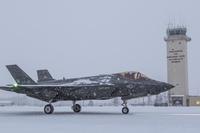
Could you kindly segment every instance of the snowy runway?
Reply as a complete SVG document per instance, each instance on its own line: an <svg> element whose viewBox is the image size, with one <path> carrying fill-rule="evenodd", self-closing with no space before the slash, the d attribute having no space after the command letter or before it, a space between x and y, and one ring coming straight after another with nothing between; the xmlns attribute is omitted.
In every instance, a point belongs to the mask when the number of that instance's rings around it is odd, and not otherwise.
<svg viewBox="0 0 200 133"><path fill-rule="evenodd" d="M146 132L161 133L176 133L180 132L184 133L193 132L200 132L200 107L130 107L130 114L126 115L121 114L121 107L82 107L82 112L78 114L73 113L70 107L55 107L55 113L51 115L47 115L43 113L43 107L18 107L15 106L11 107L0 107L0 132L3 133L35 133L39 132L52 133L103 133L130 133L135 132L142 133Z"/></svg>

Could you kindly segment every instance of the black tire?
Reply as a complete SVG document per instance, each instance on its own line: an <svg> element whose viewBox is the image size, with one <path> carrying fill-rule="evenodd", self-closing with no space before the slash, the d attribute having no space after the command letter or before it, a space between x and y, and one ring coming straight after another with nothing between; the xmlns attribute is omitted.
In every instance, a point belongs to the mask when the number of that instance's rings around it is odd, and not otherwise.
<svg viewBox="0 0 200 133"><path fill-rule="evenodd" d="M54 108L53 105L49 104L47 104L46 106L45 104L44 110L45 114L52 114L54 112Z"/></svg>
<svg viewBox="0 0 200 133"><path fill-rule="evenodd" d="M81 106L78 104L76 104L72 106L72 108L75 113L79 113L81 110Z"/></svg>
<svg viewBox="0 0 200 133"><path fill-rule="evenodd" d="M124 114L128 114L129 112L129 108L127 107L123 107L122 110L123 115Z"/></svg>

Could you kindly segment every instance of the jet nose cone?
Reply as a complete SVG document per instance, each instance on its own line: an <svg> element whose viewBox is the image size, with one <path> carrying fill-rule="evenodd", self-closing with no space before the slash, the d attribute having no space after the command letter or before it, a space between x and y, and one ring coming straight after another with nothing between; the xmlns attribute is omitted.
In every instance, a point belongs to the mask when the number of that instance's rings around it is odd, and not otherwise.
<svg viewBox="0 0 200 133"><path fill-rule="evenodd" d="M174 85L168 83L164 83L164 88L166 91L171 89L175 87L176 86L172 86Z"/></svg>

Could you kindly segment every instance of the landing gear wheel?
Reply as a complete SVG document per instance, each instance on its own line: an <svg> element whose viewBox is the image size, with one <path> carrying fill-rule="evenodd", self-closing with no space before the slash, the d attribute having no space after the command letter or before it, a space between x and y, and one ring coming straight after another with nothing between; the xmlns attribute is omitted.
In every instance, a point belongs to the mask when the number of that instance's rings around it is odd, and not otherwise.
<svg viewBox="0 0 200 133"><path fill-rule="evenodd" d="M76 104L72 106L73 111L77 113L79 113L81 110L81 106L78 104Z"/></svg>
<svg viewBox="0 0 200 133"><path fill-rule="evenodd" d="M123 107L122 110L123 115L124 114L128 114L129 112L129 108L127 107Z"/></svg>
<svg viewBox="0 0 200 133"><path fill-rule="evenodd" d="M54 108L53 105L49 104L47 104L44 108L45 115L46 114L52 114L54 112Z"/></svg>

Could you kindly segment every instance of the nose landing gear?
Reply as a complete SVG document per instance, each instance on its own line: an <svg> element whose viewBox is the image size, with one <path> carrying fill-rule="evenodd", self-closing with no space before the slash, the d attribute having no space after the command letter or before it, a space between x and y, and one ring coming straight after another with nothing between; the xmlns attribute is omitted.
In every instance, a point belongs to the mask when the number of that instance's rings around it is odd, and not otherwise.
<svg viewBox="0 0 200 133"><path fill-rule="evenodd" d="M124 114L128 114L129 112L129 108L127 106L127 101L125 100L123 100L122 107L123 105L122 112Z"/></svg>
<svg viewBox="0 0 200 133"><path fill-rule="evenodd" d="M73 111L77 113L79 113L81 110L81 106L78 104L76 104L72 106Z"/></svg>

